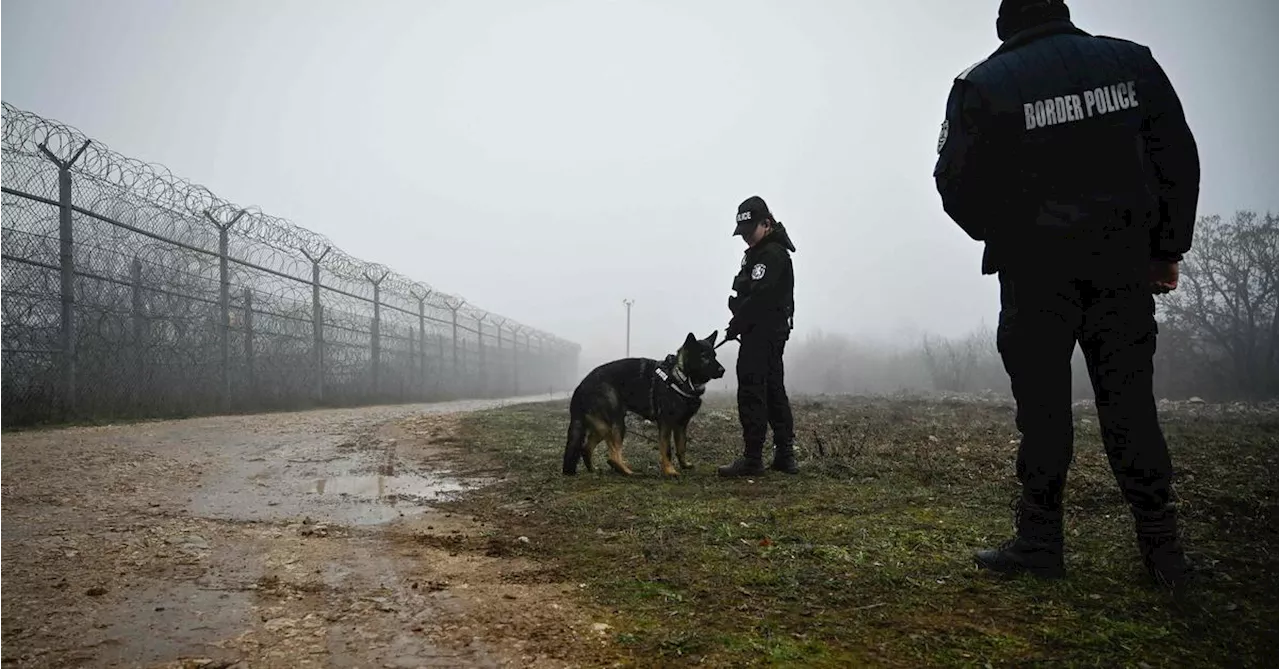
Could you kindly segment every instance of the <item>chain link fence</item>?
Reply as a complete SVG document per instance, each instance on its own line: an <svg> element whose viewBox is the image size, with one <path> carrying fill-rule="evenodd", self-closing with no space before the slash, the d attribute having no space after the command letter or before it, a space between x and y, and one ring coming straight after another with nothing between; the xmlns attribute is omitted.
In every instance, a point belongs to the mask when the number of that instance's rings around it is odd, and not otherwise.
<svg viewBox="0 0 1280 669"><path fill-rule="evenodd" d="M481 309L382 266L349 256L322 236L256 210L238 207L160 167L121 156L69 127L3 103L3 133L0 304L2 308L2 414L5 427L61 420L175 416L527 394L570 388L577 370L578 345Z"/></svg>

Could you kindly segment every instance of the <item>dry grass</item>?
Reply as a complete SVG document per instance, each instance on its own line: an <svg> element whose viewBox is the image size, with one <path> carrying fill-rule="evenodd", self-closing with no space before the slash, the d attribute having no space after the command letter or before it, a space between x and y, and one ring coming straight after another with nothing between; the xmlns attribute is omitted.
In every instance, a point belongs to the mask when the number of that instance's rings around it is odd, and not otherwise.
<svg viewBox="0 0 1280 669"><path fill-rule="evenodd" d="M607 654L592 653L593 664L610 658L634 665L969 666L1275 666L1277 605L1277 420L1275 407L1172 406L1162 413L1177 472L1188 548L1202 575L1189 600L1179 603L1146 584L1132 534L1132 523L1103 454L1093 410L1078 408L1076 454L1067 491L1068 580L1052 583L991 577L974 569L970 552L1003 539L1009 531L1016 435L1011 406L1004 402L907 398L811 398L794 401L802 451L799 477L771 473L757 480L720 481L713 469L734 457L741 436L733 406L725 399L711 400L691 430L690 453L696 467L675 482L659 479L654 444L632 436L626 452L638 476L630 479L604 472L567 478L558 473L567 415L563 402L478 413L463 419L463 437L477 468L500 468L506 481L456 504L497 522L506 534L530 537L530 542L492 541L472 549L537 557L556 567L546 576L578 583L585 601L609 616L614 644Z"/></svg>

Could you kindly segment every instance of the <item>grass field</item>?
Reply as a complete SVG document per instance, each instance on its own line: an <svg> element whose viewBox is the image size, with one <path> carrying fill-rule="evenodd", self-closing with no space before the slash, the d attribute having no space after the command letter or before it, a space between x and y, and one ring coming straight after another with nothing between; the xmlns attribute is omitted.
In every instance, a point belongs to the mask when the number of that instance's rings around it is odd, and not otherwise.
<svg viewBox="0 0 1280 669"><path fill-rule="evenodd" d="M1186 545L1202 576L1187 601L1179 603L1148 585L1137 554L1132 522L1104 457L1093 407L1076 407L1076 454L1067 489L1067 580L1001 579L976 571L970 553L1009 536L1016 433L1011 405L1002 401L828 397L793 399L803 472L795 477L773 472L754 480L719 480L714 467L732 460L741 442L736 413L728 398L711 398L691 428L689 453L695 467L677 480L660 479L650 427L636 423L624 452L637 475L627 479L607 469L565 478L559 473L566 426L566 403L556 402L468 415L461 438L476 468L501 470L504 482L455 503L458 508L496 521L503 531L471 547L495 555L523 555L544 561L547 579L579 584L581 597L607 621L612 642L601 648L582 646L580 659L587 664L742 666L1054 666L1145 667L1277 666L1277 417L1275 407L1172 405L1161 411L1176 469Z"/></svg>

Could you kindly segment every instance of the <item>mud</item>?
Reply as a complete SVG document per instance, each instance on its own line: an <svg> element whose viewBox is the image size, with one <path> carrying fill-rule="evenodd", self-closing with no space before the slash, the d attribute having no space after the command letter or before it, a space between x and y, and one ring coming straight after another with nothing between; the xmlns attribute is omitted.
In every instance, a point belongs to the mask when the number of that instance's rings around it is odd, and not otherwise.
<svg viewBox="0 0 1280 669"><path fill-rule="evenodd" d="M568 649L583 643L601 643L598 624L573 604L571 583L539 583L540 565L441 548L463 537L516 541L479 521L442 512L431 504L488 482L451 473L451 433L458 413L497 405L496 401L453 403L208 418L3 435L3 667L567 667Z"/></svg>

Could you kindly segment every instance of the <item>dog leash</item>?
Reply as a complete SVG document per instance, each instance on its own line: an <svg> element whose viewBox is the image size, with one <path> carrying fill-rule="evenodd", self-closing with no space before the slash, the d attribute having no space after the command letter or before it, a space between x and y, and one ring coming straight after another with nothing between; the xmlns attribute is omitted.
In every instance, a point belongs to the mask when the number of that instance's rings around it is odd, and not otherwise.
<svg viewBox="0 0 1280 669"><path fill-rule="evenodd" d="M733 341L738 340L736 336L732 338L727 338L723 340L718 344L713 347L713 351L714 350L719 348L729 341Z"/></svg>

